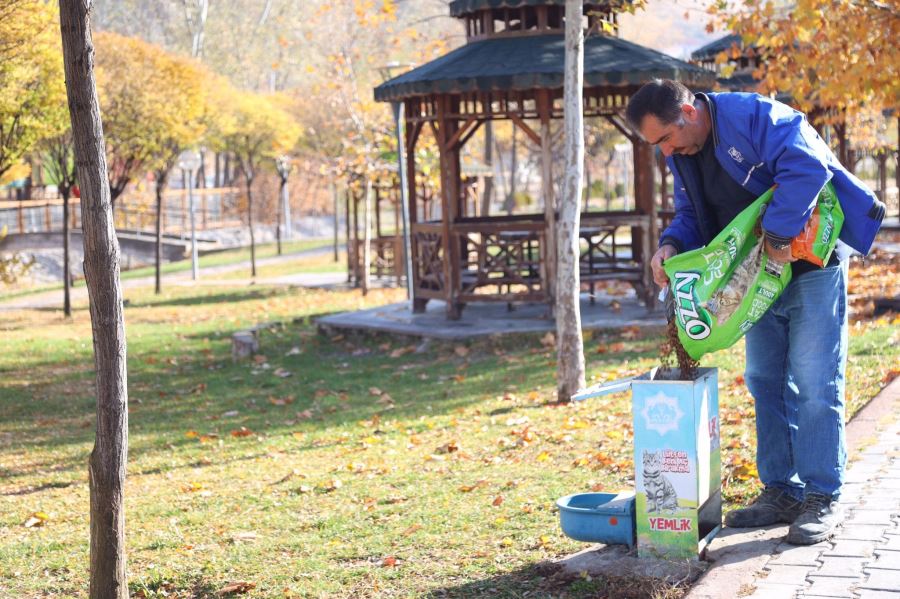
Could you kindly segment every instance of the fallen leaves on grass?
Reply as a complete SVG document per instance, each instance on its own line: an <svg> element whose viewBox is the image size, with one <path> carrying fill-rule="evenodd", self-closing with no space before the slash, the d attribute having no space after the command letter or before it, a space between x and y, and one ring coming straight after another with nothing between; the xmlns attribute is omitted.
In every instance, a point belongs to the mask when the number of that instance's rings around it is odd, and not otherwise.
<svg viewBox="0 0 900 599"><path fill-rule="evenodd" d="M49 519L49 515L43 512L38 511L33 513L27 518L23 524L24 528L42 527Z"/></svg>
<svg viewBox="0 0 900 599"><path fill-rule="evenodd" d="M247 437L254 435L253 431L242 426L238 429L231 430L231 436L236 438Z"/></svg>
<svg viewBox="0 0 900 599"><path fill-rule="evenodd" d="M234 594L243 594L248 592L256 587L255 583L243 581L229 583L217 591L216 590L216 595L221 597Z"/></svg>
<svg viewBox="0 0 900 599"><path fill-rule="evenodd" d="M398 564L398 559L393 556L388 556L379 561L379 567L396 567Z"/></svg>
<svg viewBox="0 0 900 599"><path fill-rule="evenodd" d="M489 481L482 479L471 485L464 485L458 488L460 491L465 493L470 492L476 489L487 485Z"/></svg>

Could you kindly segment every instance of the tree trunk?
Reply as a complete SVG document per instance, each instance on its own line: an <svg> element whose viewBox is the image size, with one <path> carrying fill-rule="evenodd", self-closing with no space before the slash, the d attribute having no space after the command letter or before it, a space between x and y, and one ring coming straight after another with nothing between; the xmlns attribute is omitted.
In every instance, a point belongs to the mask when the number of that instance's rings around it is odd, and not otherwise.
<svg viewBox="0 0 900 599"><path fill-rule="evenodd" d="M492 154L493 134L493 123L487 120L484 125L484 165L490 169L491 174L485 176L483 194L481 201L481 209L478 216L482 217L489 216L493 193L493 158Z"/></svg>
<svg viewBox="0 0 900 599"><path fill-rule="evenodd" d="M246 184L248 204L248 222L250 237L251 261L251 275L254 279L257 273L256 269L255 254L255 239L253 219L253 204L252 189L253 175L246 175Z"/></svg>
<svg viewBox="0 0 900 599"><path fill-rule="evenodd" d="M283 221L282 212L284 204L283 200L284 196L284 192L286 185L286 179L280 179L279 196L279 206L276 207L277 218L276 227L276 239L277 255L282 256L282 225Z"/></svg>
<svg viewBox="0 0 900 599"><path fill-rule="evenodd" d="M371 178L366 178L365 197L364 230L364 235L363 252L361 273L362 279L362 292L364 296L368 293L370 282L371 244L371 224L372 202L373 189Z"/></svg>
<svg viewBox="0 0 900 599"><path fill-rule="evenodd" d="M68 103L71 119L79 185L81 190L82 224L85 254L84 267L89 297L96 371L97 411L95 444L89 462L90 506L90 599L127 599L124 486L127 456L127 390L126 345L122 297L119 274L119 248L114 228L101 119L93 69L93 49L89 16L92 5L91 0L60 0L60 20Z"/></svg>
<svg viewBox="0 0 900 599"><path fill-rule="evenodd" d="M63 270L64 292L64 314L67 318L71 317L71 278L70 255L70 238L69 215L69 206L70 186L64 186L59 189L63 198Z"/></svg>
<svg viewBox="0 0 900 599"><path fill-rule="evenodd" d="M516 177L518 165L517 164L517 127L515 123L511 121L512 129L511 154L511 161L509 187L509 194L506 207L508 215L512 215L516 205Z"/></svg>
<svg viewBox="0 0 900 599"><path fill-rule="evenodd" d="M156 196L156 203L155 242L155 294L161 294L161 271L162 249L162 222L163 200L163 193L166 183L167 176L164 177L157 173Z"/></svg>
<svg viewBox="0 0 900 599"><path fill-rule="evenodd" d="M583 87L583 55L582 0L566 0L565 59L564 82L565 148L566 172L564 182L564 191L560 199L557 229L557 256L556 315L558 354L557 383L559 401L567 402L578 389L585 387L585 367L580 313L579 240L580 215L579 210L583 182L584 156L582 91Z"/></svg>
<svg viewBox="0 0 900 599"><path fill-rule="evenodd" d="M334 229L333 233L333 254L334 262L339 262L339 194L336 185L332 183L333 209L333 225Z"/></svg>

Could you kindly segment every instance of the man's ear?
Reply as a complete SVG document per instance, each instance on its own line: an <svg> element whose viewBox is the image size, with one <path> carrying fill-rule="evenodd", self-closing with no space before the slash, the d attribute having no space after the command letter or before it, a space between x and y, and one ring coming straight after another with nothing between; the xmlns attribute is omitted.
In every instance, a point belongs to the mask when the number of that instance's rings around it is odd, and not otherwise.
<svg viewBox="0 0 900 599"><path fill-rule="evenodd" d="M692 122L696 119L697 115L697 111L694 105L688 103L684 103L681 107L682 112L686 119Z"/></svg>

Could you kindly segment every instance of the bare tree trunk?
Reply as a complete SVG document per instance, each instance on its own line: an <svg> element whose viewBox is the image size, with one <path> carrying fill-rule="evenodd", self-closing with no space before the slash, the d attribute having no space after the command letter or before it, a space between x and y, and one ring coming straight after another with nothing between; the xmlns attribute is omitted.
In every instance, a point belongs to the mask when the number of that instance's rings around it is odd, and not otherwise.
<svg viewBox="0 0 900 599"><path fill-rule="evenodd" d="M483 194L481 201L481 209L478 215L479 217L489 216L493 193L493 158L492 154L493 134L493 123L487 120L484 124L484 165L490 169L491 174L485 176Z"/></svg>
<svg viewBox="0 0 900 599"><path fill-rule="evenodd" d="M334 262L339 262L339 195L336 184L332 183L333 215L333 225L334 229L333 242L333 252Z"/></svg>
<svg viewBox="0 0 900 599"><path fill-rule="evenodd" d="M70 255L70 238L69 215L69 204L70 188L66 186L61 189L63 200L63 270L64 292L64 313L65 317L71 317L71 278Z"/></svg>
<svg viewBox="0 0 900 599"><path fill-rule="evenodd" d="M371 246L371 225L372 199L373 191L371 178L366 178L365 197L364 232L363 254L361 274L362 276L362 292L364 296L368 293L370 282Z"/></svg>
<svg viewBox="0 0 900 599"><path fill-rule="evenodd" d="M582 95L583 91L583 55L582 0L566 0L565 58L564 81L565 151L566 172L564 182L564 191L560 199L557 229L557 257L556 314L558 353L557 384L559 401L568 401L577 390L585 386L585 367L580 313L579 240L580 215L579 210L583 181L584 158L583 119Z"/></svg>
<svg viewBox="0 0 900 599"><path fill-rule="evenodd" d="M90 30L91 0L60 0L60 20L66 82L81 197L83 234L85 254L84 267L89 296L95 360L97 399L96 439L89 463L91 541L90 546L90 599L127 599L124 487L127 457L127 389L126 344L122 297L119 274L119 248L114 228L101 119L93 69L94 50Z"/></svg>
<svg viewBox="0 0 900 599"><path fill-rule="evenodd" d="M516 176L518 167L517 164L517 125L511 121L512 129L511 154L511 161L509 185L509 193L506 206L508 215L512 215L516 205Z"/></svg>
<svg viewBox="0 0 900 599"><path fill-rule="evenodd" d="M156 211L155 234L155 294L161 294L161 271L162 249L162 222L163 200L163 193L166 182L157 172L156 195Z"/></svg>
<svg viewBox="0 0 900 599"><path fill-rule="evenodd" d="M253 175L245 173L248 204L248 224L250 236L251 262L251 276L255 279L257 272L255 258L255 239L253 219L253 206L252 187Z"/></svg>

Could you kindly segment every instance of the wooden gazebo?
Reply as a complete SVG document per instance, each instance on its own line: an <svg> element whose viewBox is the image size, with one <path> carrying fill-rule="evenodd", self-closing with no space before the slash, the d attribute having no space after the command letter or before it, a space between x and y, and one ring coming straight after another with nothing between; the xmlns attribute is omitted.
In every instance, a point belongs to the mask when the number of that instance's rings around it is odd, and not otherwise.
<svg viewBox="0 0 900 599"><path fill-rule="evenodd" d="M446 301L448 318L458 319L465 303L483 301L553 303L555 275L555 209L550 122L563 117L564 0L456 0L450 3L450 15L466 22L467 43L454 51L386 82L375 89L375 100L404 103L406 168L413 276L413 310L422 312L430 298ZM683 80L687 85L710 86L715 75L704 69L598 31L598 18L616 19L608 2L586 0L583 5L589 32L584 45L584 114L606 118L633 143L635 210L611 212L585 212L581 218L581 280L588 284L612 278L630 281L649 302L651 279L649 261L658 234L653 185L654 151L629 128L621 116L630 94L654 76ZM508 216L466 215L460 163L461 149L484 122L510 119L541 151L541 213ZM440 153L441 183L441 221L422 219L417 196L415 146L426 128L433 134ZM630 244L618 242L630 233Z"/></svg>

